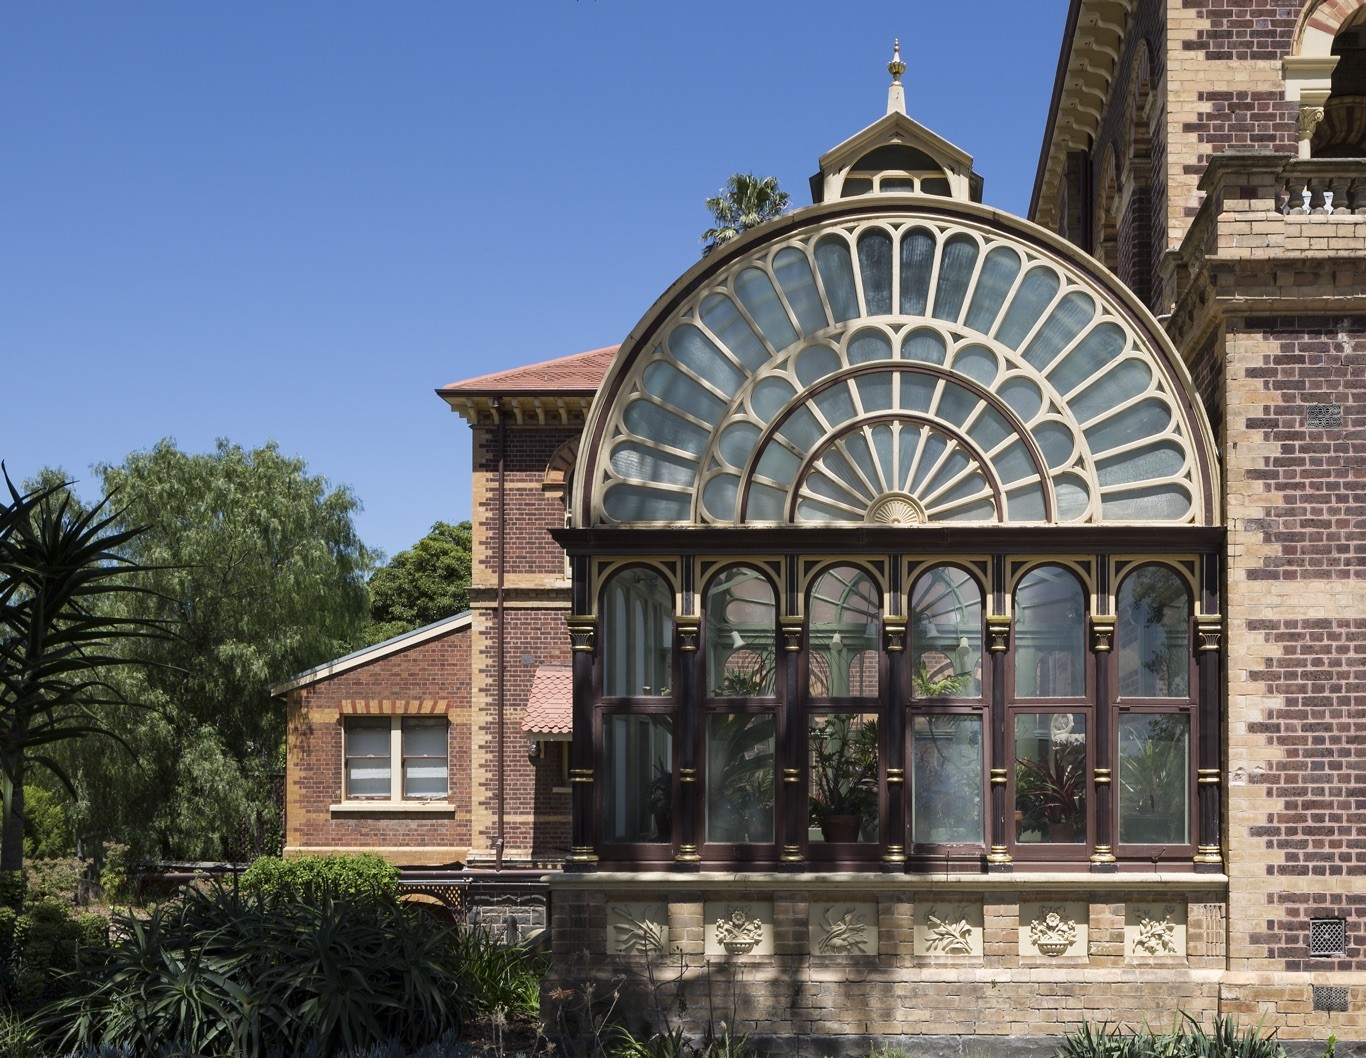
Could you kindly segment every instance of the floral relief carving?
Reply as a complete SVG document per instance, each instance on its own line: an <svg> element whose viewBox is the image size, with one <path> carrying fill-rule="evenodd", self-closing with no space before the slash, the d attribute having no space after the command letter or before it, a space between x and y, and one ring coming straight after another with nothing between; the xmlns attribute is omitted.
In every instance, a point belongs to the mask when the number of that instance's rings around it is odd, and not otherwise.
<svg viewBox="0 0 1366 1058"><path fill-rule="evenodd" d="M933 953L955 955L973 955L973 927L970 923L966 908L959 907L946 911L936 906L927 911L927 921L930 933L926 943L926 951Z"/></svg>
<svg viewBox="0 0 1366 1058"><path fill-rule="evenodd" d="M817 954L869 954L875 928L868 922L865 910L857 905L829 905L817 924L819 935L816 941Z"/></svg>
<svg viewBox="0 0 1366 1058"><path fill-rule="evenodd" d="M1044 907L1040 909L1041 917L1033 919L1029 926L1029 937L1035 948L1041 953L1049 957L1056 957L1065 953L1075 944L1078 934L1077 923L1065 914L1065 909L1061 907Z"/></svg>
<svg viewBox="0 0 1366 1058"><path fill-rule="evenodd" d="M1175 919L1175 908L1169 905L1162 909L1161 916L1151 908L1141 908L1137 910L1137 928L1134 936L1133 953L1155 956L1180 954L1177 944L1177 923Z"/></svg>
<svg viewBox="0 0 1366 1058"><path fill-rule="evenodd" d="M663 904L618 904L611 908L611 921L609 926L611 950L619 954L639 954L650 955L662 953L668 948L668 927Z"/></svg>
<svg viewBox="0 0 1366 1058"><path fill-rule="evenodd" d="M742 905L733 905L715 924L716 939L727 952L733 954L742 954L750 952L763 938L763 922L751 909Z"/></svg>

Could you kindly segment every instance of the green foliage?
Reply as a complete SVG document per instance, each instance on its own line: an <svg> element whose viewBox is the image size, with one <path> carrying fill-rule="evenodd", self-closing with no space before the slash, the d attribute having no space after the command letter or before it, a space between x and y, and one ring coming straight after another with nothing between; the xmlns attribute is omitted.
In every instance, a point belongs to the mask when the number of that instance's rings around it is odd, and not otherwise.
<svg viewBox="0 0 1366 1058"><path fill-rule="evenodd" d="M833 815L864 815L875 808L879 737L875 718L866 719L856 714L834 714L825 718L823 724L813 725L810 733L812 793L809 802L811 819L819 826L825 827Z"/></svg>
<svg viewBox="0 0 1366 1058"><path fill-rule="evenodd" d="M501 945L481 929L468 929L450 934L449 956L461 969L462 976L470 991L475 1015L481 1018L502 1017L534 1017L539 1014L541 981L548 966L548 956L535 954L522 947Z"/></svg>
<svg viewBox="0 0 1366 1058"><path fill-rule="evenodd" d="M51 859L73 856L75 849L75 831L68 811L69 799L31 781L26 785L24 809L24 846L26 859L39 858Z"/></svg>
<svg viewBox="0 0 1366 1058"><path fill-rule="evenodd" d="M113 842L105 846L103 862L99 872L99 880L106 902L123 902L132 898L132 889L130 877L131 860L129 847L121 843Z"/></svg>
<svg viewBox="0 0 1366 1058"><path fill-rule="evenodd" d="M1234 1018L1219 1015L1215 1017L1212 1032L1188 1015L1181 1014L1182 1020L1165 1033L1149 1030L1126 1032L1119 1027L1083 1023L1064 1038L1056 1054L1058 1058L1286 1058L1285 1048L1275 1038L1275 1031L1263 1034L1261 1023L1241 1031Z"/></svg>
<svg viewBox="0 0 1366 1058"><path fill-rule="evenodd" d="M243 892L273 900L286 898L305 899L326 893L334 897L364 903L397 903L399 869L373 853L341 855L310 855L287 859L279 857L261 857L254 861L241 876L240 885Z"/></svg>
<svg viewBox="0 0 1366 1058"><path fill-rule="evenodd" d="M146 917L118 916L115 921L116 944L104 951L86 951L73 977L72 995L45 1008L39 1019L69 1049L105 1044L149 1055L165 1044L194 1053L263 1056L277 1043L325 1054L379 1044L422 1045L467 1022L476 1002L461 966L451 959L452 931L435 928L430 917L397 903L357 902L324 892L307 899L261 897L219 888L206 892L187 890L181 900L156 908Z"/></svg>
<svg viewBox="0 0 1366 1058"><path fill-rule="evenodd" d="M616 1026L608 1034L607 1055L611 1058L755 1058L756 1052L745 1036L735 1036L724 1022L717 1027L709 1026L707 1032L698 1040L691 1039L677 1026L659 1030L644 1039L639 1039L624 1027Z"/></svg>
<svg viewBox="0 0 1366 1058"><path fill-rule="evenodd" d="M0 1009L0 1053L9 1058L42 1058L43 1053L40 1047L39 1034L26 1018L14 1011Z"/></svg>
<svg viewBox="0 0 1366 1058"><path fill-rule="evenodd" d="M30 859L27 863L25 872L26 878L26 899L52 901L71 907L77 903L81 882L85 874L85 863L76 857Z"/></svg>
<svg viewBox="0 0 1366 1058"><path fill-rule="evenodd" d="M726 186L715 196L708 198L705 204L715 221L715 226L702 233L703 257L748 230L787 212L791 197L780 188L776 177L757 178L751 173L734 173L727 179Z"/></svg>
<svg viewBox="0 0 1366 1058"><path fill-rule="evenodd" d="M377 642L460 613L468 608L468 592L471 575L472 527L469 521L454 524L437 522L426 536L376 571L369 582L372 624L366 629L366 642Z"/></svg>
<svg viewBox="0 0 1366 1058"><path fill-rule="evenodd" d="M76 914L68 902L30 897L20 914L9 908L0 909L0 1005L22 1013L30 1013L42 1004L66 994L66 975L76 968L79 950L103 946L108 941L108 920L97 914Z"/></svg>
<svg viewBox="0 0 1366 1058"><path fill-rule="evenodd" d="M137 542L141 528L105 511L105 503L84 510L61 483L21 493L4 471L6 498L0 495L0 798L4 798L0 827L0 870L18 870L23 863L26 771L30 765L42 766L69 787L70 778L50 750L80 736L111 734L103 710L127 700L107 675L133 662L124 648L134 641L155 642L165 638L168 623L151 614L129 612L127 605L147 598L150 589L135 579L145 571L123 551Z"/></svg>
<svg viewBox="0 0 1366 1058"><path fill-rule="evenodd" d="M223 440L208 454L186 454L169 440L100 469L106 491L118 493L123 524L148 526L123 552L145 568L135 580L148 593L125 600L128 615L176 623L182 633L174 640L144 643L132 654L147 667L119 678L125 695L155 706L157 711L131 724L126 717L110 721L133 754L113 755L96 746L81 745L68 762L78 796L75 812L79 832L92 846L114 838L129 843L135 858L177 859L245 858L279 833L271 783L279 770L284 738L284 705L267 693L268 684L353 649L369 609L365 581L374 557L358 538L352 520L360 505L349 491L308 473L304 461L283 455L273 443L251 451Z"/></svg>

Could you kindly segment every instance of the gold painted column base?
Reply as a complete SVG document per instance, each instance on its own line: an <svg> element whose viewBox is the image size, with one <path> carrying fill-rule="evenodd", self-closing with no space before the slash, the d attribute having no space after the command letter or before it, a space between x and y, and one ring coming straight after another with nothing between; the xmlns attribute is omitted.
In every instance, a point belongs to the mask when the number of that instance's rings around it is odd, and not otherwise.
<svg viewBox="0 0 1366 1058"><path fill-rule="evenodd" d="M1006 845L993 844L986 858L988 872L994 872L999 873L1013 871L1013 862Z"/></svg>
<svg viewBox="0 0 1366 1058"><path fill-rule="evenodd" d="M1198 845L1197 853L1193 858L1194 869L1198 873L1222 873L1224 865L1221 847L1217 845Z"/></svg>
<svg viewBox="0 0 1366 1058"><path fill-rule="evenodd" d="M1097 844L1090 856L1091 869L1093 873L1112 873L1118 871L1117 861L1112 848L1109 844Z"/></svg>
<svg viewBox="0 0 1366 1058"><path fill-rule="evenodd" d="M799 864L804 862L800 847L795 845L785 845L780 856L780 862L787 864Z"/></svg>
<svg viewBox="0 0 1366 1058"><path fill-rule="evenodd" d="M677 863L688 864L699 863L701 858L696 845L686 844L680 846L679 850L673 859Z"/></svg>
<svg viewBox="0 0 1366 1058"><path fill-rule="evenodd" d="M895 865L901 865L905 864L907 858L906 856L905 847L901 845L889 844L886 848L882 861L884 864Z"/></svg>

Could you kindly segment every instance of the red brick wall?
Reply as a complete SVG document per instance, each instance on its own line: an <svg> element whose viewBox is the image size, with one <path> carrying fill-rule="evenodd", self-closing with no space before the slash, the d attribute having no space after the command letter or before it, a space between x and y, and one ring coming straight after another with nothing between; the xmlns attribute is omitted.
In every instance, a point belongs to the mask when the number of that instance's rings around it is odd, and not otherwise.
<svg viewBox="0 0 1366 1058"><path fill-rule="evenodd" d="M286 774L286 848L294 852L314 848L358 848L412 846L411 862L425 862L417 851L423 848L445 849L470 846L471 753L469 713L470 687L470 632L466 627L290 693L288 701L288 744ZM379 812L362 816L333 814L328 806L342 801L343 755L342 702L372 700L407 702L445 700L450 724L450 800L455 808L453 817L415 817Z"/></svg>

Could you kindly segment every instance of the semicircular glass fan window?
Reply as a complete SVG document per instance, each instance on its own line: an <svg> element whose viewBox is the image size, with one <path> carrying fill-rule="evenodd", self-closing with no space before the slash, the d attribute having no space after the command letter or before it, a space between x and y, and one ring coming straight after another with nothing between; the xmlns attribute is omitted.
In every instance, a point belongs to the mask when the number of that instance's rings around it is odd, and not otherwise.
<svg viewBox="0 0 1366 1058"><path fill-rule="evenodd" d="M835 524L1193 522L1202 517L1198 430L1175 375L1094 280L1039 248L984 225L899 215L813 226L727 266L661 325L626 370L608 417L593 480L596 520L605 523Z"/></svg>

